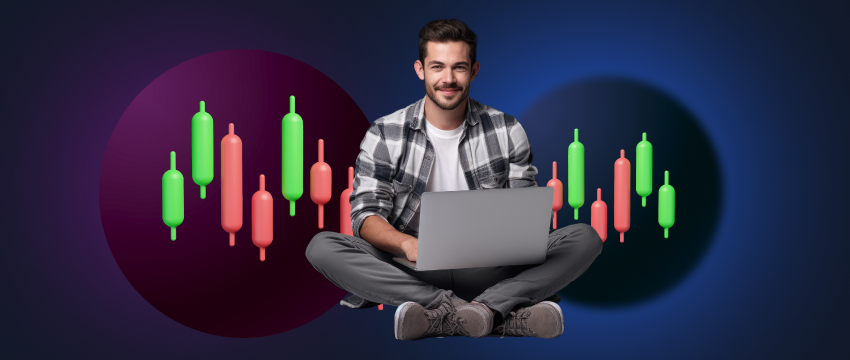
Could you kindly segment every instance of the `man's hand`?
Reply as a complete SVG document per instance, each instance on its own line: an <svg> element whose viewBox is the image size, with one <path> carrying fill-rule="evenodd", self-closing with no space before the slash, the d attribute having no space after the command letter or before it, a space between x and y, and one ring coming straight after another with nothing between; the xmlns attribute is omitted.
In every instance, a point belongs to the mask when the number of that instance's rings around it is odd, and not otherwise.
<svg viewBox="0 0 850 360"><path fill-rule="evenodd" d="M408 260L414 262L417 260L418 241L419 240L412 236L408 236L410 237L402 242L401 247Z"/></svg>
<svg viewBox="0 0 850 360"><path fill-rule="evenodd" d="M417 257L418 239L408 234L403 233L396 230L385 220L378 216L373 215L366 218L360 230L361 237L372 245L386 252L393 254L404 254L409 261L416 261Z"/></svg>

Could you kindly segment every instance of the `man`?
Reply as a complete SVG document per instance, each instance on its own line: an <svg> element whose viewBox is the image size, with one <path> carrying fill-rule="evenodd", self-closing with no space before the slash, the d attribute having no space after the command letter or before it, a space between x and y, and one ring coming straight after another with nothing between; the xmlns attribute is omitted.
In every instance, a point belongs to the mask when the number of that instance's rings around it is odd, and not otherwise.
<svg viewBox="0 0 850 360"><path fill-rule="evenodd" d="M457 20L436 20L423 27L419 35L419 59L414 64L415 71L425 86L426 96L412 105L376 120L364 137L356 164L353 191L350 198L353 236L330 232L318 233L307 247L306 255L313 266L333 283L354 294L340 303L351 308L371 307L379 303L397 305L394 330L397 339L404 340L461 335L475 337L494 335L556 337L563 333L563 319L556 292L583 273L602 250L602 242L593 228L585 224L576 224L550 232L546 260L544 264L430 271L415 271L393 261L393 256L406 256L407 260L416 261L418 244L419 204L423 192L538 186L535 177L537 170L531 163L533 157L526 133L515 118L469 98L470 85L481 69L476 57L477 36L462 22Z"/></svg>

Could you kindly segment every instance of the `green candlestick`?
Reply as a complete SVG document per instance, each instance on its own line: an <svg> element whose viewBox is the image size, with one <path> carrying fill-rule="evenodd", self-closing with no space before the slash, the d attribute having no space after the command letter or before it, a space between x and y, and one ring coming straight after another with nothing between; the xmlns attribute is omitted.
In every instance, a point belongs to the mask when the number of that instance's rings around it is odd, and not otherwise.
<svg viewBox="0 0 850 360"><path fill-rule="evenodd" d="M176 169L176 152L172 151L170 154L170 169L165 172L162 179L162 214L164 223L171 228L171 241L176 240L176 229L184 220L184 178L181 172Z"/></svg>
<svg viewBox="0 0 850 360"><path fill-rule="evenodd" d="M635 165L636 169L636 174L635 176L636 184L635 188L637 193L642 197L642 206L646 207L646 197L650 195L652 191L652 171L653 149L651 143L647 141L647 136L645 132L643 134L643 140L639 142L636 148L636 161Z"/></svg>
<svg viewBox="0 0 850 360"><path fill-rule="evenodd" d="M664 227L664 232L665 238L668 238L668 229L673 226L675 221L675 190L669 183L669 171L665 171L665 184L660 187L658 194L659 203L658 210L658 221L660 226Z"/></svg>
<svg viewBox="0 0 850 360"><path fill-rule="evenodd" d="M200 186L200 193L201 199L205 199L206 195L206 186L212 182L214 175L214 150L213 127L213 119L211 115L205 111L205 102L200 100L200 111L193 116L192 121L192 177L194 182Z"/></svg>
<svg viewBox="0 0 850 360"><path fill-rule="evenodd" d="M584 172L585 168L584 163L584 148L583 144L579 142L578 136L579 132L577 127L574 132L575 141L571 143L568 149L568 201L570 206L574 208L574 214L575 220L578 220L579 212L579 208L584 204Z"/></svg>
<svg viewBox="0 0 850 360"><path fill-rule="evenodd" d="M290 112L283 117L282 124L282 192L284 196L290 203L290 216L295 216L295 201L299 199L303 193L303 121L300 115L295 112L295 101L294 96L290 96Z"/></svg>

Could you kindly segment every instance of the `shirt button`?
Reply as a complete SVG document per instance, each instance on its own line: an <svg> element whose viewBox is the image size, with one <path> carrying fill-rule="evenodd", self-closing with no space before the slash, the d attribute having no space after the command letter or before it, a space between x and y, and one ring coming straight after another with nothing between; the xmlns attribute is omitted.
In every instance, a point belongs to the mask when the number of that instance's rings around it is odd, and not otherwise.
<svg viewBox="0 0 850 360"><path fill-rule="evenodd" d="M399 230L403 230L404 226L403 225L399 225L398 228Z"/></svg>

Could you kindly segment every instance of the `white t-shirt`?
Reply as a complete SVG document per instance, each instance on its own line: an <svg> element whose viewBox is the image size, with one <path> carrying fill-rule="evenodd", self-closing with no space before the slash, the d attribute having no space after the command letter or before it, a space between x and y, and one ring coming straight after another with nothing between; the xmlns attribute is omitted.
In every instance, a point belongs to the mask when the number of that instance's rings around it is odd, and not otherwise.
<svg viewBox="0 0 850 360"><path fill-rule="evenodd" d="M426 187L424 191L429 192L452 191L469 190L461 167L459 162L458 153L459 140L463 130L462 125L452 131L441 130L431 125L426 119L425 123L426 133L435 151L435 158L431 168ZM408 228L418 231L420 214L418 208L408 225Z"/></svg>

